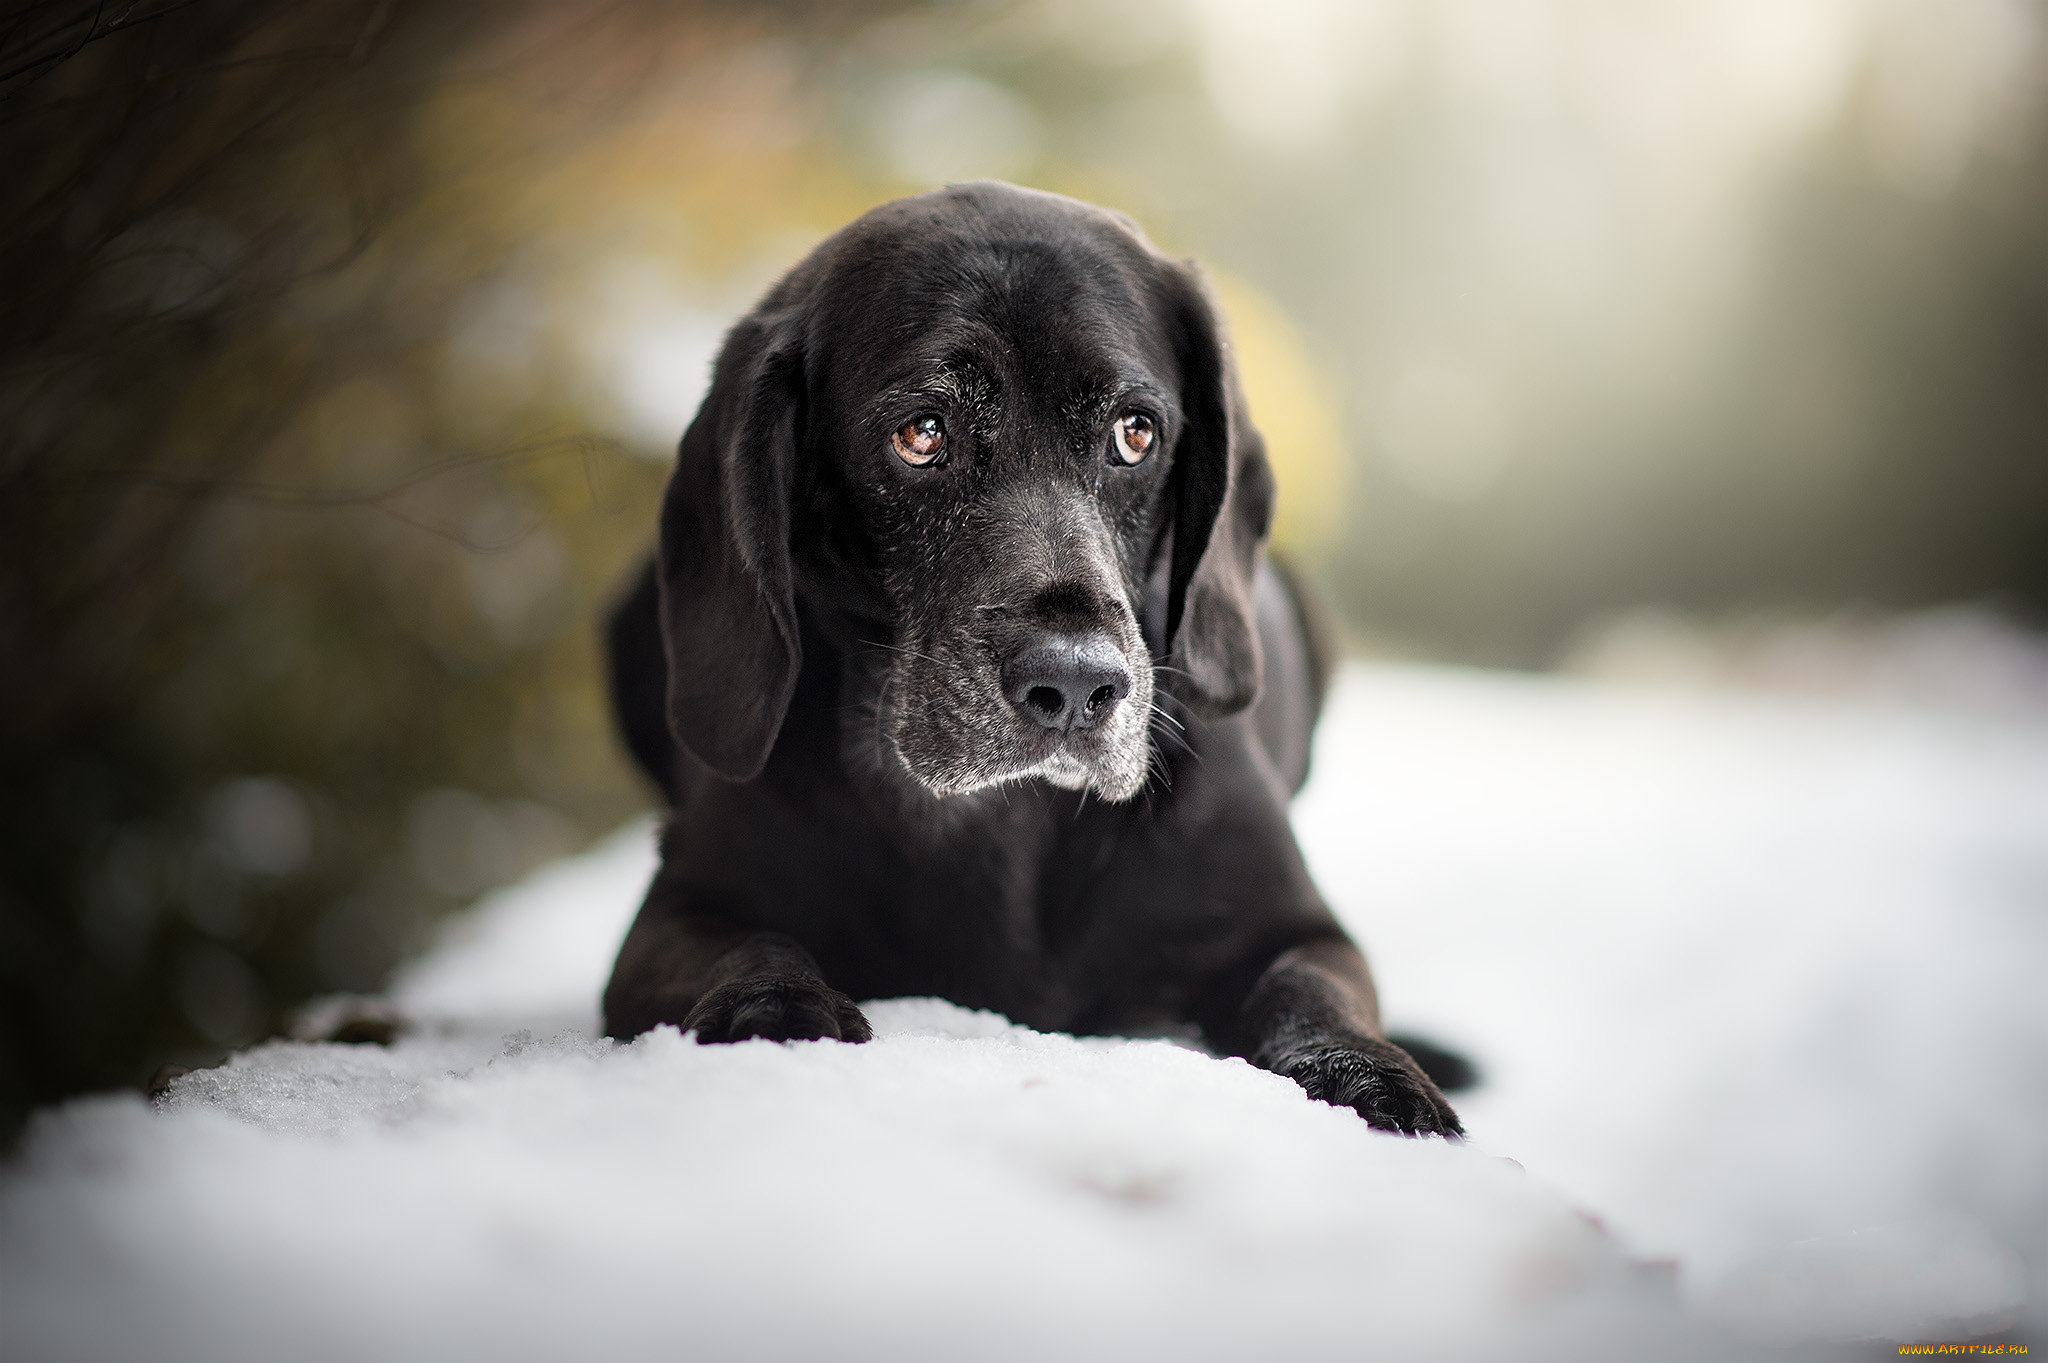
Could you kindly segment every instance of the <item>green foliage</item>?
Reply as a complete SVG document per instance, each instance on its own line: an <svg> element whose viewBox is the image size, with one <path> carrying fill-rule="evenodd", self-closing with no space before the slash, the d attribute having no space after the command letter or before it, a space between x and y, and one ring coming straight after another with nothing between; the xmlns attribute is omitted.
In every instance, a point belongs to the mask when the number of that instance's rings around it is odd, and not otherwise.
<svg viewBox="0 0 2048 1363"><path fill-rule="evenodd" d="M593 625L620 578L646 549L663 467L590 430L565 373L481 385L449 356L461 308L508 266L523 179L574 158L576 128L540 155L533 127L472 131L471 154L497 157L451 184L447 147L421 131L452 89L496 89L531 72L477 46L547 15L473 4L396 17L391 6L333 1L311 5L211 4L98 37L17 79L6 112L7 202L0 470L0 739L5 860L0 880L0 1131L36 1102L83 1087L138 1083L163 1060L203 1061L276 1030L289 1007L314 993L375 988L438 914L615 824L648 799L615 751ZM666 9L664 31L718 50L749 36L729 11Z"/></svg>

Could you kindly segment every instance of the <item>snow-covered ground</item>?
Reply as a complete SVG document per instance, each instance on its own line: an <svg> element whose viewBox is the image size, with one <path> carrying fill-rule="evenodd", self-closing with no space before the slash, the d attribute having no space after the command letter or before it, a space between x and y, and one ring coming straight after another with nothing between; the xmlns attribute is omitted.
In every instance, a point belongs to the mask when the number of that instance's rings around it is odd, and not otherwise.
<svg viewBox="0 0 2048 1363"><path fill-rule="evenodd" d="M698 1047L667 1030L622 1047L594 1040L596 994L652 862L644 824L481 903L391 991L419 1029L392 1049L275 1043L179 1081L156 1111L138 1096L97 1097L42 1114L0 1185L0 1355L10 1358L911 1358L1725 1357L1859 1339L1955 1338L2012 1324L2040 1340L2048 1283L2048 722L1374 666L1342 679L1295 822L1324 888L1373 956L1391 1022L1468 1049L1488 1077L1458 1103L1473 1133L1466 1147L1385 1137L1269 1075L1169 1044L1049 1037L927 999L875 1005L876 1043Z"/></svg>

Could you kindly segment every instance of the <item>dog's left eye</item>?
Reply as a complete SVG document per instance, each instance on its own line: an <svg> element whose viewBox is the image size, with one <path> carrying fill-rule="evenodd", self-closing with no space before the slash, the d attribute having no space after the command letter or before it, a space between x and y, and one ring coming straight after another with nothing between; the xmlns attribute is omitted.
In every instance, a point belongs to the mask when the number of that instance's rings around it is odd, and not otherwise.
<svg viewBox="0 0 2048 1363"><path fill-rule="evenodd" d="M895 453L903 462L915 466L926 466L937 460L944 452L946 441L944 425L936 415L925 415L908 422L893 434L891 441Z"/></svg>
<svg viewBox="0 0 2048 1363"><path fill-rule="evenodd" d="M1118 419L1114 428L1113 453L1125 465L1134 465L1145 459L1156 439L1156 427L1151 418L1141 413L1128 413Z"/></svg>

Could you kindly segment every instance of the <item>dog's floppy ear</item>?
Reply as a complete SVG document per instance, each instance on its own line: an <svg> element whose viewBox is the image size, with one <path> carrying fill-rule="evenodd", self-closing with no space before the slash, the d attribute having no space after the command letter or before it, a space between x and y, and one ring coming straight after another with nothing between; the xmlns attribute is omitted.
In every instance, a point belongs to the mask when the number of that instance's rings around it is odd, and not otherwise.
<svg viewBox="0 0 2048 1363"><path fill-rule="evenodd" d="M1260 436L1250 422L1218 314L1192 265L1166 264L1167 284L1183 387L1181 397L1185 428L1175 445L1168 495L1172 529L1165 636L1170 659L1184 672L1186 699L1207 717L1218 718L1245 709L1257 695L1262 667L1251 597L1258 553L1270 525L1274 496L1273 481Z"/></svg>
<svg viewBox="0 0 2048 1363"><path fill-rule="evenodd" d="M736 325L718 359L710 392L682 440L660 513L658 564L661 629L667 664L666 712L669 731L695 757L727 778L747 781L760 773L773 746L795 687L801 657L790 566L790 502L803 383L803 356L793 318L754 315Z"/></svg>

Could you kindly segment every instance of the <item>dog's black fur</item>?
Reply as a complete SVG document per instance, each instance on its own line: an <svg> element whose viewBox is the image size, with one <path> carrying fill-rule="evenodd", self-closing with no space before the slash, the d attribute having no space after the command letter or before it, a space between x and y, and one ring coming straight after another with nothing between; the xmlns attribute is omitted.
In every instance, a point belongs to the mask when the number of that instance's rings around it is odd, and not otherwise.
<svg viewBox="0 0 2048 1363"><path fill-rule="evenodd" d="M1261 550L1275 496L1261 441L1246 415L1221 327L1193 269L1156 252L1127 218L1056 196L980 182L888 204L839 231L783 279L729 336L664 498L657 558L620 606L609 631L615 701L630 749L672 803L660 866L603 999L608 1033L623 1038L671 1022L707 1041L870 1037L855 998L934 994L1044 1029L1140 1034L1193 1026L1218 1053L1247 1057L1387 1130L1458 1135L1461 1125L1435 1083L1381 1031L1370 973L1311 884L1287 821L1330 664L1292 588ZM944 430L941 457L916 467L896 441Z"/></svg>

